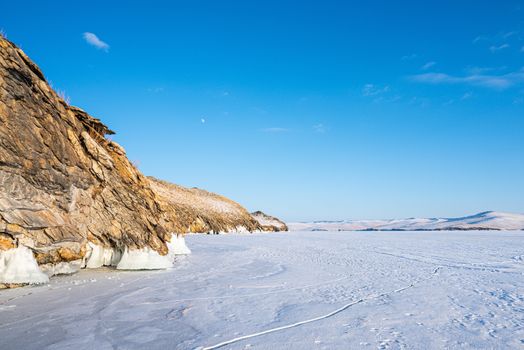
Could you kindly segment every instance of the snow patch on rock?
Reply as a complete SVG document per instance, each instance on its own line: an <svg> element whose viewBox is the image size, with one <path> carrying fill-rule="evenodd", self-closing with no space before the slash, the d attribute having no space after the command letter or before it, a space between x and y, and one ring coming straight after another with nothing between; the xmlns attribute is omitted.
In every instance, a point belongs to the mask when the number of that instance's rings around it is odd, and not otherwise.
<svg viewBox="0 0 524 350"><path fill-rule="evenodd" d="M47 274L43 273L37 263L31 250L24 246L20 245L19 247L0 252L0 283L11 283L15 284L20 283L38 284L47 283L49 280Z"/></svg>

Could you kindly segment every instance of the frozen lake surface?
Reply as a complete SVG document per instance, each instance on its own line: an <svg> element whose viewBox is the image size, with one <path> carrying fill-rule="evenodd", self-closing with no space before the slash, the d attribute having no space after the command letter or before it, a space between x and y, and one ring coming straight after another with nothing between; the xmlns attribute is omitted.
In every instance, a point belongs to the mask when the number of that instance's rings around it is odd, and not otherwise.
<svg viewBox="0 0 524 350"><path fill-rule="evenodd" d="M223 343L223 349L524 349L524 232L469 232L300 232L244 235L188 236L186 240L194 254L179 258L175 268L167 271L141 272L112 271L108 269L85 270L76 275L53 278L49 285L0 291L0 349L211 349Z"/></svg>

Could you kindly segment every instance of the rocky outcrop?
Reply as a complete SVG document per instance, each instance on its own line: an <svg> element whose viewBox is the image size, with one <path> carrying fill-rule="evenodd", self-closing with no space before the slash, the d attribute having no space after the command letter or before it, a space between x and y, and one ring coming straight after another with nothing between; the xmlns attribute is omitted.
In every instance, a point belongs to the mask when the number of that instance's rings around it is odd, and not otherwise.
<svg viewBox="0 0 524 350"><path fill-rule="evenodd" d="M284 222L277 218L266 214L260 211L257 211L250 214L260 225L263 231L271 231L275 232L284 231L288 231L288 227Z"/></svg>
<svg viewBox="0 0 524 350"><path fill-rule="evenodd" d="M0 36L0 288L26 283L43 283L50 275L76 272L81 268L97 268L103 266L114 266L118 269L157 269L171 266L175 254L189 254L182 233L193 232L218 233L236 231L252 232L269 229L254 218L240 205L224 197L195 188L189 189L152 178L147 178L130 163L123 148L105 136L115 133L104 124L81 109L70 105L52 90L39 68L18 47Z"/></svg>
<svg viewBox="0 0 524 350"><path fill-rule="evenodd" d="M93 255L102 254L97 264L116 265L123 254L138 251L161 257L167 256L172 232L185 232L187 225L176 220L179 216L172 206L166 205L152 189L149 180L130 163L122 147L106 138L112 131L100 121L78 108L69 105L52 90L39 68L16 46L0 36L0 283L15 283L21 280L4 277L21 261L30 257L22 247L30 249L38 265L47 267L47 271L54 271L60 264L69 263L73 266L85 266ZM7 252L12 250L21 252L19 257Z"/></svg>
<svg viewBox="0 0 524 350"><path fill-rule="evenodd" d="M237 203L220 195L196 188L187 188L150 177L149 178L151 186L161 199L165 207L170 208L170 212L176 213L176 221L185 228L185 232L216 233L239 232L249 232L262 230L261 225L251 216L247 210Z"/></svg>

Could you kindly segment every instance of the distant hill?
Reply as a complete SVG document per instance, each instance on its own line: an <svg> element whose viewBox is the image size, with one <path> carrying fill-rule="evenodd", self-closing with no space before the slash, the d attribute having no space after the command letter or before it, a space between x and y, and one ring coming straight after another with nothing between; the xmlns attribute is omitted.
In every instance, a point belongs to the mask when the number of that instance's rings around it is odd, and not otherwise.
<svg viewBox="0 0 524 350"><path fill-rule="evenodd" d="M455 218L417 218L397 219L375 220L354 220L332 221L297 222L288 224L291 231L388 231L402 231L465 230L524 230L524 214L509 213L490 211L486 211L474 215Z"/></svg>

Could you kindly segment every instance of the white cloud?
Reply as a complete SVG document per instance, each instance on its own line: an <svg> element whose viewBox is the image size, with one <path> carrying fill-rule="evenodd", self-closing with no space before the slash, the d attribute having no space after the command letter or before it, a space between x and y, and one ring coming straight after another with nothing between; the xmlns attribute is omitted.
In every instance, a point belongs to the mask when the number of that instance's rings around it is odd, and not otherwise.
<svg viewBox="0 0 524 350"><path fill-rule="evenodd" d="M507 48L509 48L509 44L502 44L500 45L494 45L490 46L489 50L493 53L504 49Z"/></svg>
<svg viewBox="0 0 524 350"><path fill-rule="evenodd" d="M501 72L508 69L507 68L506 66L492 67L486 67L470 66L465 69L465 72L471 75L480 75L488 73Z"/></svg>
<svg viewBox="0 0 524 350"><path fill-rule="evenodd" d="M280 127L272 127L268 128L265 128L260 131L271 133L275 133L286 132L288 131L288 129Z"/></svg>
<svg viewBox="0 0 524 350"><path fill-rule="evenodd" d="M321 123L317 124L316 124L312 127L315 132L320 133L325 133L327 130L327 128Z"/></svg>
<svg viewBox="0 0 524 350"><path fill-rule="evenodd" d="M155 87L151 88L148 88L147 91L151 93L160 93L164 91L165 89L162 87Z"/></svg>
<svg viewBox="0 0 524 350"><path fill-rule="evenodd" d="M426 70L436 65L436 63L437 62L432 61L428 62L421 67L422 70Z"/></svg>
<svg viewBox="0 0 524 350"><path fill-rule="evenodd" d="M367 84L366 83L362 89L362 95L367 97L370 96L376 96L387 92L390 90L389 86L380 87L370 83Z"/></svg>
<svg viewBox="0 0 524 350"><path fill-rule="evenodd" d="M406 61L408 61L416 59L419 56L416 54L409 54L411 55L406 55L401 57L401 60Z"/></svg>
<svg viewBox="0 0 524 350"><path fill-rule="evenodd" d="M402 97L399 95L394 93L388 85L382 86L378 86L374 84L369 83L364 85L362 89L362 96L367 98L371 98L373 103L389 103L399 101Z"/></svg>
<svg viewBox="0 0 524 350"><path fill-rule="evenodd" d="M488 40L488 38L484 36L478 36L473 39L473 43L475 44L481 41Z"/></svg>
<svg viewBox="0 0 524 350"><path fill-rule="evenodd" d="M513 30L511 31L500 32L495 34L481 35L477 36L473 41L473 44L488 45L490 46L486 47L493 53L506 49L514 45L519 44L522 39L522 30Z"/></svg>
<svg viewBox="0 0 524 350"><path fill-rule="evenodd" d="M471 92L467 92L465 93L461 96L460 100L466 100L472 97L473 95L473 93Z"/></svg>
<svg viewBox="0 0 524 350"><path fill-rule="evenodd" d="M508 31L510 32L503 33L502 36L505 40L506 39L519 33L516 31Z"/></svg>
<svg viewBox="0 0 524 350"><path fill-rule="evenodd" d="M86 32L82 34L87 43L99 49L107 52L108 51L110 46L105 42L99 39L94 33Z"/></svg>
<svg viewBox="0 0 524 350"><path fill-rule="evenodd" d="M466 76L454 76L443 73L427 73L415 75L410 77L411 80L416 82L432 84L462 84L502 90L520 84L524 83L524 70L520 70L502 75L490 75L474 74Z"/></svg>

